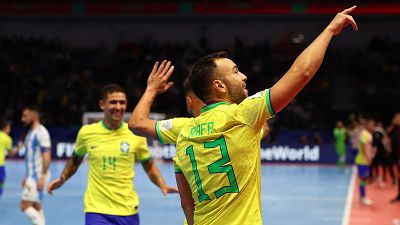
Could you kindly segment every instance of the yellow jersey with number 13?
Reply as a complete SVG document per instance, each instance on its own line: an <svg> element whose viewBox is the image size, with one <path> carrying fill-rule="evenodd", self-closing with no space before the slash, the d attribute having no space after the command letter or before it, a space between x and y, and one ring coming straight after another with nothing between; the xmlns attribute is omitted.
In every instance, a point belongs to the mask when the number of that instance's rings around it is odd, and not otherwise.
<svg viewBox="0 0 400 225"><path fill-rule="evenodd" d="M127 123L122 123L120 128L116 130L110 130L105 126L104 121L84 126L80 129L77 137L75 149L75 154L81 156L88 154L89 170L88 183L84 198L85 208L85 212L89 212L113 215L124 216L132 215L136 214L139 200L133 185L132 181L134 177L134 165L135 159L143 162L151 158L150 152L147 146L147 142L145 138L134 135L128 128Z"/></svg>
<svg viewBox="0 0 400 225"><path fill-rule="evenodd" d="M216 103L203 108L201 113L198 117L190 119L181 130L177 140L177 151L174 160L175 172L182 172L189 184L195 204L194 215L194 225L218 225L222 224L239 225L248 224L257 225L262 224L261 211L260 144L261 130L266 121L274 115L270 100L269 88L253 96L249 97L239 104L230 104L223 102Z"/></svg>

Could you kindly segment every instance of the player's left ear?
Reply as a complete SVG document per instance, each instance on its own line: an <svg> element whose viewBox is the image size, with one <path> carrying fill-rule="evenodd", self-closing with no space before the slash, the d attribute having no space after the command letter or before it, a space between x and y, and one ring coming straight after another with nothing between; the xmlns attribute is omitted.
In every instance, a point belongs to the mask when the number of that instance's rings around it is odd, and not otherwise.
<svg viewBox="0 0 400 225"><path fill-rule="evenodd" d="M99 106L103 111L105 107L105 101L103 100L99 100Z"/></svg>
<svg viewBox="0 0 400 225"><path fill-rule="evenodd" d="M219 92L224 93L226 93L226 85L221 81L223 80L217 80L219 79L215 80L214 79L213 84L214 88Z"/></svg>

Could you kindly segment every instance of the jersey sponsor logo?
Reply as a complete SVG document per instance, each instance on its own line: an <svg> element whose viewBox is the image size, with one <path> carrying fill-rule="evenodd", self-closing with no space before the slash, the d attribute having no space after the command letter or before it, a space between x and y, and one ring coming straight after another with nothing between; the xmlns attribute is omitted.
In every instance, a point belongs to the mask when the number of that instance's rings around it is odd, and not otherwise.
<svg viewBox="0 0 400 225"><path fill-rule="evenodd" d="M122 142L121 141L120 146L121 153L126 154L130 153L129 152L129 150L130 146L128 142Z"/></svg>
<svg viewBox="0 0 400 225"><path fill-rule="evenodd" d="M264 92L265 91L261 91L253 95L248 97L248 99L250 99L261 98Z"/></svg>
<svg viewBox="0 0 400 225"><path fill-rule="evenodd" d="M165 131L168 130L172 129L173 125L172 119L167 119L169 120L164 120L161 125L161 129Z"/></svg>

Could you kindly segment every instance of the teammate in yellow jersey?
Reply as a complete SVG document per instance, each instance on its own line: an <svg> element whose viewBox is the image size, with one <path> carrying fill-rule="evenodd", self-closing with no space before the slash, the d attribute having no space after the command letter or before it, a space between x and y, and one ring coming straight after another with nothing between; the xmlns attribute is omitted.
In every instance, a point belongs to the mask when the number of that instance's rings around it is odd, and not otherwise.
<svg viewBox="0 0 400 225"><path fill-rule="evenodd" d="M349 14L356 8L352 7L338 14L317 38L300 55L286 74L272 87L247 98L246 82L247 77L240 72L236 64L228 58L225 53L215 53L198 60L192 67L189 79L194 92L207 106L202 109L202 113L197 118L191 118L183 125L177 140L177 152L174 160L176 171L176 177L183 209L189 224L204 225L231 224L262 224L261 212L260 181L260 155L259 150L260 130L267 119L283 109L301 90L315 74L322 62L327 48L333 36L341 33L342 29L350 23L356 31L358 26ZM164 92L173 84L167 81L172 72L173 68L167 69L171 62L163 62L156 71L169 70L165 73L156 73L155 78L160 81L159 85L147 88L138 105L147 106L143 109L137 106L133 114L143 115L133 119L132 124L137 121L146 121L145 113L136 113L148 109L157 94ZM170 129L175 125L171 123L163 125L160 129Z"/></svg>
<svg viewBox="0 0 400 225"><path fill-rule="evenodd" d="M5 164L5 153L7 152L9 156L13 156L16 152L16 151L12 149L12 140L10 136L9 135L11 128L11 124L2 118L0 118L0 200L2 195L6 177Z"/></svg>
<svg viewBox="0 0 400 225"><path fill-rule="evenodd" d="M190 118L176 118L158 121L153 120L149 118L150 106L155 98L146 99L146 93L141 101L137 105L132 117L130 119L130 127L135 131L139 131L142 135L156 139L158 138L163 144L175 144L181 129ZM195 117L199 115L204 104L195 94L194 94L187 77L183 83L183 87L186 100L187 109L190 115ZM171 63L164 61L158 68L158 63L155 64L152 72L150 73L148 81L148 88L152 89L159 84L163 85L163 82L159 83L158 77L164 77L160 74L167 73L172 73ZM269 133L269 128L266 122L262 134L262 138L266 137ZM163 66L165 69L160 70ZM141 120L137 120L137 118L141 118Z"/></svg>
<svg viewBox="0 0 400 225"><path fill-rule="evenodd" d="M132 182L134 175L134 167L135 159L140 161L148 176L153 183L159 187L164 195L168 193L176 193L178 189L166 185L158 169L151 158L146 139L135 135L128 129L128 125L122 121L127 105L126 93L119 85L113 84L109 84L103 88L102 97L99 103L100 107L104 112L104 119L97 123L83 126L80 130L77 137L75 150L73 155L69 160L60 176L49 184L48 190L50 194L56 189L60 187L75 173L82 161L85 154L89 154L89 175L87 188L84 199L85 205L85 225L106 224L119 224L123 225L128 224L139 224L138 207L139 201Z"/></svg>
<svg viewBox="0 0 400 225"><path fill-rule="evenodd" d="M355 164L357 165L359 179L360 179L359 187L360 199L361 204L368 206L370 206L374 203L366 197L366 184L369 178L370 172L370 165L372 161L373 157L373 146L372 144L373 140L372 133L375 127L375 121L371 119L368 119L363 130L361 131L359 139L358 148L358 153L355 160Z"/></svg>
<svg viewBox="0 0 400 225"><path fill-rule="evenodd" d="M150 73L148 81L148 88L135 108L129 121L129 127L137 134L159 140L163 144L176 144L177 138L181 129L190 118L181 117L157 121L150 118L150 109L155 97L147 93L153 88L159 88L158 85L164 85L161 80L158 80L158 77L164 77L167 73L172 74L173 70L173 67L170 62L165 61L160 64L156 62L151 73ZM206 105L194 94L187 77L184 82L183 86L186 102L187 110L190 116L195 117L201 114L201 108ZM268 125L266 122L263 128L262 137L264 138L268 135L270 130Z"/></svg>

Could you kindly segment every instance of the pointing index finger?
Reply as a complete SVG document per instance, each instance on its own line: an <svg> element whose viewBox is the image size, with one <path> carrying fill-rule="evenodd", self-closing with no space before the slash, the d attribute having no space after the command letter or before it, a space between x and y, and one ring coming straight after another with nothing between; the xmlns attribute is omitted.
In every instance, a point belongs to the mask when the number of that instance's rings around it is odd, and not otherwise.
<svg viewBox="0 0 400 225"><path fill-rule="evenodd" d="M357 6L355 5L342 11L342 13L347 15L348 14L354 10Z"/></svg>

